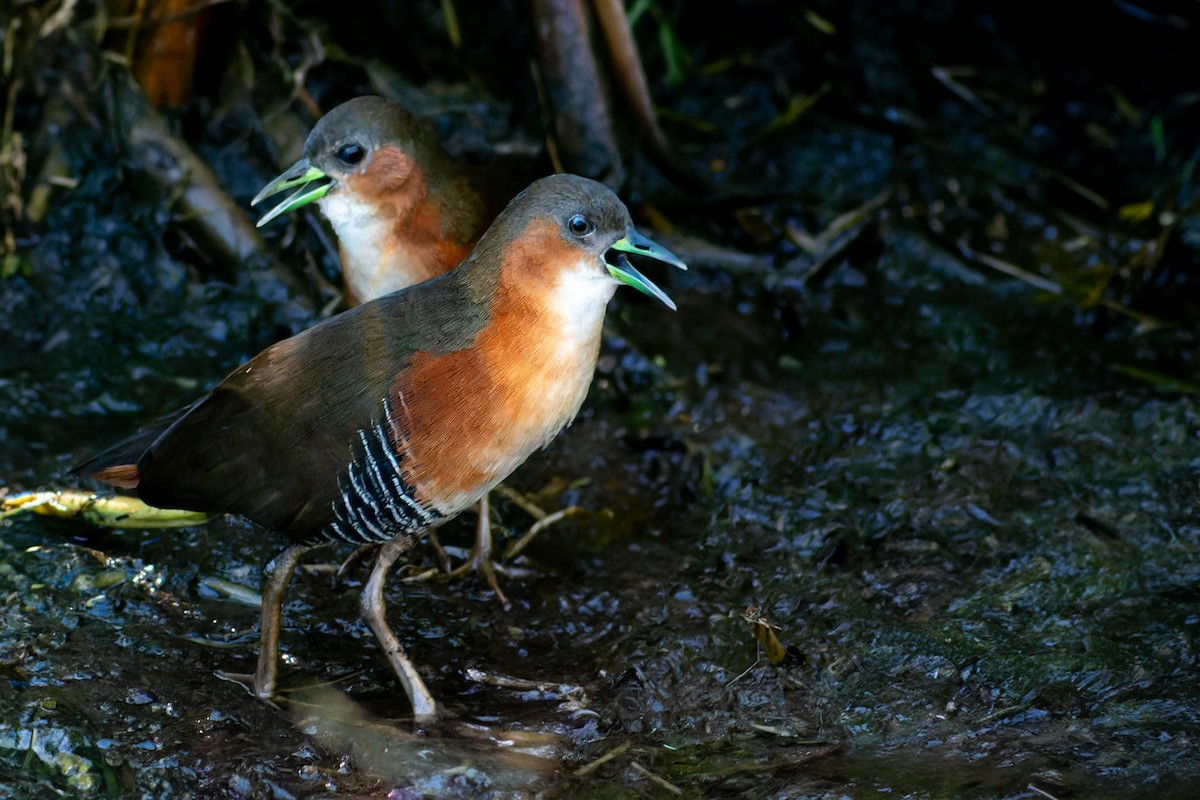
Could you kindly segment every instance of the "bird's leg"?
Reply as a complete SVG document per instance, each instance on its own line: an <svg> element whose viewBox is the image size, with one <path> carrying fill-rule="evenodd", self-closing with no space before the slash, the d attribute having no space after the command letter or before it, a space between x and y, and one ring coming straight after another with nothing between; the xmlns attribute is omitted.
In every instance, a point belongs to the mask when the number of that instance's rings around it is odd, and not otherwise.
<svg viewBox="0 0 1200 800"><path fill-rule="evenodd" d="M338 576L344 575L349 569L349 568L375 551L380 545L374 543L359 546L342 562L337 571Z"/></svg>
<svg viewBox="0 0 1200 800"><path fill-rule="evenodd" d="M441 544L436 530L427 533L427 540L434 552L434 554L440 565L443 572L451 572L450 558Z"/></svg>
<svg viewBox="0 0 1200 800"><path fill-rule="evenodd" d="M493 550L493 543L490 524L490 506L487 493L478 502L476 509L478 517L475 542L466 566L473 567L479 576L485 580L495 593L497 600L506 607L510 604L500 587L495 572L492 554Z"/></svg>
<svg viewBox="0 0 1200 800"><path fill-rule="evenodd" d="M439 714L435 701L411 661L407 658L399 641L387 623L383 588L389 570L399 556L413 546L413 540L405 537L387 542L380 547L373 570L361 596L362 614L374 633L411 702L415 721L419 724L430 724L437 721Z"/></svg>
<svg viewBox="0 0 1200 800"><path fill-rule="evenodd" d="M248 675L218 672L218 677L245 685L258 699L269 700L274 696L277 678L277 661L281 624L282 601L295 569L301 557L316 546L309 544L299 544L287 548L272 560L264 569L266 576L262 588L262 613L257 666L254 675Z"/></svg>
<svg viewBox="0 0 1200 800"><path fill-rule="evenodd" d="M302 544L289 547L267 565L268 574L262 589L263 602L258 663L254 678L255 695L263 700L274 696L277 677L279 641L282 623L282 601L300 558L311 549L312 545Z"/></svg>

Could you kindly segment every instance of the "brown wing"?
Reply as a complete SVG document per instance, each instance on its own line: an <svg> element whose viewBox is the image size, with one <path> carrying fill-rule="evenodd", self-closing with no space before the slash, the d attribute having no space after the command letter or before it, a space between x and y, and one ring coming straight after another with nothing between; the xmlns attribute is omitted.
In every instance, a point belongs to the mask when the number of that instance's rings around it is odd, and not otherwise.
<svg viewBox="0 0 1200 800"><path fill-rule="evenodd" d="M164 432L138 460L140 497L153 505L220 513L236 513L297 538L311 538L331 521L339 476L349 464L361 430L370 429L379 421L387 388L418 352L452 352L469 344L483 323L488 293L475 291L455 272L443 277L358 307L265 350L233 373Z"/></svg>

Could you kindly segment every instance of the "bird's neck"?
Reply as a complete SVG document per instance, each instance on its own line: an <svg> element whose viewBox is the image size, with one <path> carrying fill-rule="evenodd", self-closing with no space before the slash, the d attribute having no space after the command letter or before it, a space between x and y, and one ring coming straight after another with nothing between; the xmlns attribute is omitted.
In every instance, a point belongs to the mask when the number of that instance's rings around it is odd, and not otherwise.
<svg viewBox="0 0 1200 800"><path fill-rule="evenodd" d="M469 347L441 357L419 358L397 388L397 400L430 406L416 411L433 416L455 413L454 437L410 437L407 479L438 512L450 515L470 505L574 420L586 396L593 376L600 345L605 306L617 286L592 259L586 259L574 248L557 249L543 239L533 246L484 242L455 278L491 286L487 320ZM500 258L480 257L484 253L504 251Z"/></svg>
<svg viewBox="0 0 1200 800"><path fill-rule="evenodd" d="M545 226L544 234L521 237L522 244L505 246L496 278L496 298L492 311L493 320L507 315L523 322L526 332L521 338L528 341L530 347L553 347L565 353L594 353L598 347L607 304L614 294L617 285L595 258L563 242L554 225L533 221L532 226Z"/></svg>
<svg viewBox="0 0 1200 800"><path fill-rule="evenodd" d="M513 435L526 438L525 454L545 446L559 431L573 421L588 393L598 357L606 307L617 285L590 257L562 244L556 230L552 237L526 239L537 244L507 248L496 278L496 290L490 312L490 320L480 333L480 350L488 360L488 370L511 407L524 407Z"/></svg>
<svg viewBox="0 0 1200 800"><path fill-rule="evenodd" d="M452 209L445 209L440 201L442 193L432 195L420 175L414 174L402 189L372 198L364 198L352 192L332 193L321 200L321 210L329 220L338 239L347 299L352 306L419 283L451 270L466 257L478 236L478 231L462 232Z"/></svg>

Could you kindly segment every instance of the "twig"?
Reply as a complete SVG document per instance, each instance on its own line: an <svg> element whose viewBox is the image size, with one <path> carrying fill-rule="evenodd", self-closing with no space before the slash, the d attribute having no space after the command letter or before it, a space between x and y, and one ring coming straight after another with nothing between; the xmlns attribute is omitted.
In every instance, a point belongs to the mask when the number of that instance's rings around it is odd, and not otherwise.
<svg viewBox="0 0 1200 800"><path fill-rule="evenodd" d="M718 781L723 781L731 777L751 773L758 773L782 770L794 770L806 766L816 760L828 757L842 750L844 745L837 743L824 745L816 745L804 755L794 758L740 762L729 767L709 774L705 777Z"/></svg>
<svg viewBox="0 0 1200 800"><path fill-rule="evenodd" d="M1050 176L1061 183L1066 187L1103 210L1108 210L1112 207L1108 200L1093 190L1085 186L1074 179L1064 174L1054 170L1049 171Z"/></svg>
<svg viewBox="0 0 1200 800"><path fill-rule="evenodd" d="M547 515L535 522L525 534L506 548L505 555L506 560L513 558L525 549L528 545L542 530L563 519L581 514L585 511L582 507L573 505Z"/></svg>
<svg viewBox="0 0 1200 800"><path fill-rule="evenodd" d="M650 771L639 763L635 761L631 763L632 768L644 777L675 795L683 795L683 789Z"/></svg>
<svg viewBox="0 0 1200 800"><path fill-rule="evenodd" d="M531 516L538 520L545 518L548 514L541 507L529 500L526 496L504 484L499 484L492 491L499 494L506 499L519 507Z"/></svg>
<svg viewBox="0 0 1200 800"><path fill-rule="evenodd" d="M608 47L617 84L632 114L639 133L644 137L653 160L668 176L682 187L694 191L706 191L710 189L702 179L677 161L667 140L657 121L644 70L634 40L624 4L621 0L594 0L593 4Z"/></svg>
<svg viewBox="0 0 1200 800"><path fill-rule="evenodd" d="M867 228L867 224L874 216L891 198L891 189L884 189L858 207L841 214L833 220L815 237L809 237L790 223L784 228L789 240L815 260L802 272L801 281L806 284L814 284L850 245L854 243Z"/></svg>
<svg viewBox="0 0 1200 800"><path fill-rule="evenodd" d="M983 265L1025 282L1040 289L1059 295L1064 295L1064 289L1060 284L1032 273L1011 263L974 250L964 242L959 242L958 248L961 255L966 259Z"/></svg>
<svg viewBox="0 0 1200 800"><path fill-rule="evenodd" d="M501 688L524 692L536 692L543 695L556 698L561 698L583 694L583 688L579 685L563 683L556 684L491 673L475 668L468 668L465 673L468 679L481 683Z"/></svg>
<svg viewBox="0 0 1200 800"><path fill-rule="evenodd" d="M762 647L756 643L757 651L757 656L755 661L741 673L726 683L724 687L728 687L739 681L756 668L762 661Z"/></svg>
<svg viewBox="0 0 1200 800"><path fill-rule="evenodd" d="M1012 717L1025 712L1032 707L1031 702L1017 705L1000 709L982 718L981 723L988 724Z"/></svg>
<svg viewBox="0 0 1200 800"><path fill-rule="evenodd" d="M825 254L838 236L865 221L891 198L892 189L886 188L859 206L841 214L833 220L815 237L809 237L793 225L786 226L785 233L794 244L811 256L815 257Z"/></svg>
<svg viewBox="0 0 1200 800"><path fill-rule="evenodd" d="M1011 263L974 250L964 242L959 242L958 247L960 254L966 259L983 265L1023 281L1038 288L1060 296L1065 296L1065 289L1058 283L1030 272ZM1149 328L1172 328L1177 327L1154 316L1136 310L1109 298L1100 298L1095 302L1100 306L1128 317Z"/></svg>
<svg viewBox="0 0 1200 800"><path fill-rule="evenodd" d="M77 0L64 0L61 6L47 19L41 25L38 32L39 38L46 38L59 30L67 27L73 19Z"/></svg>
<svg viewBox="0 0 1200 800"><path fill-rule="evenodd" d="M716 267L732 273L747 273L754 274L771 273L776 271L775 256L768 254L751 254L725 247L691 236L665 235L655 237L691 265L701 264Z"/></svg>
<svg viewBox="0 0 1200 800"><path fill-rule="evenodd" d="M462 40L461 31L456 10L454 5L453 0L441 0L441 8L446 28L448 38L455 51L461 50L462 46Z"/></svg>
<svg viewBox="0 0 1200 800"><path fill-rule="evenodd" d="M935 79L977 111L990 119L999 120L1004 130L1018 141L1025 142L1025 133L1008 121L956 78L960 76L972 76L976 73L974 67L934 67L930 70ZM1047 169L1047 173L1055 180L1088 201L1107 211L1111 205L1104 197L1070 177L1053 169Z"/></svg>
<svg viewBox="0 0 1200 800"><path fill-rule="evenodd" d="M974 67L944 67L940 66L930 69L933 77L953 93L966 102L973 108L988 117L996 117L995 111L985 103L973 92L957 80L957 76L972 76L976 74Z"/></svg>
<svg viewBox="0 0 1200 800"><path fill-rule="evenodd" d="M626 741L611 750L593 761L577 769L573 774L576 777L582 777L588 775L599 767L629 750L632 744L632 741Z"/></svg>

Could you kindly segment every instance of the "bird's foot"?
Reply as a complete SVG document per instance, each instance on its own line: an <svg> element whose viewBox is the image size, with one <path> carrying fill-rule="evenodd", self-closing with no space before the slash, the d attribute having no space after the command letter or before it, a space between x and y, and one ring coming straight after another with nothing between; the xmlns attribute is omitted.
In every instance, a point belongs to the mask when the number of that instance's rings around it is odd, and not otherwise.
<svg viewBox="0 0 1200 800"><path fill-rule="evenodd" d="M441 568L442 572L451 572L451 562L446 550L441 544L436 530L432 530L427 537L427 541L434 554Z"/></svg>
<svg viewBox="0 0 1200 800"><path fill-rule="evenodd" d="M496 574L498 567L493 561L489 547L485 550L478 547L478 543L472 549L467 559L457 567L447 572L436 573L436 577L439 581L448 582L459 579L473 572L477 574L493 591L498 602L505 608L509 607L509 601L500 587Z"/></svg>
<svg viewBox="0 0 1200 800"><path fill-rule="evenodd" d="M446 550L434 542L443 569L432 568L407 576L404 580L408 582L438 581L447 582L458 580L473 573L479 576L493 592L498 602L506 608L511 604L500 586L497 573L511 576L521 571L511 566L500 565L494 558L487 501L485 497L480 503L478 528L475 541L466 559L456 567L450 568ZM502 485L494 489L535 518L535 522L527 532L507 546L504 557L509 560L519 555L538 534L559 521L584 513L584 508L577 506L571 506L552 513L547 513L527 498L513 490Z"/></svg>

